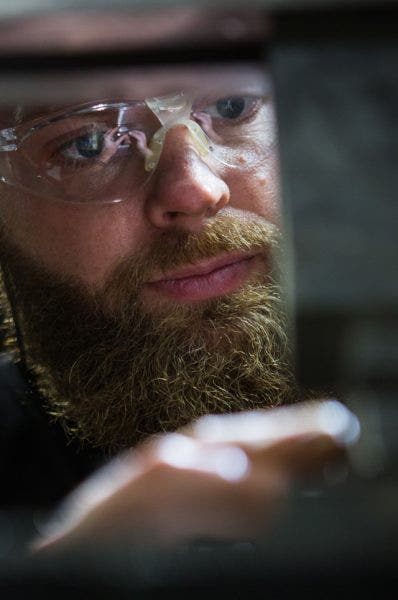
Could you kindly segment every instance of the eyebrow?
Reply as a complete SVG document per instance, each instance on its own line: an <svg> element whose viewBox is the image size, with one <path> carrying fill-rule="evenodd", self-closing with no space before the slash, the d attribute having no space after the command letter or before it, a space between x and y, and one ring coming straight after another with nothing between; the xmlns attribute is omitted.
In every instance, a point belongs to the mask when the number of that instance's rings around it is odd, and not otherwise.
<svg viewBox="0 0 398 600"><path fill-rule="evenodd" d="M68 103L66 104L38 105L27 107L20 105L14 112L15 125L22 123L31 121L35 120L40 117L47 117L50 115L65 111L65 112L74 107Z"/></svg>
<svg viewBox="0 0 398 600"><path fill-rule="evenodd" d="M14 86L15 92L14 96L26 101L12 102L3 95L3 101L12 117L6 126L13 126L39 118L69 110L85 104L95 104L103 101L124 102L166 95L175 91L193 89L204 96L236 94L248 94L271 95L273 86L272 78L266 65L253 63L249 65L238 62L231 68L215 64L195 66L195 70L177 68L169 65L165 68L141 69L124 69L105 75L100 71L90 73L86 76L71 77L67 74L53 74L35 78L27 73L24 79L12 79L8 82L3 81L1 86L7 92L12 92ZM43 100L43 96L49 98L48 101ZM25 99L31 97L30 103Z"/></svg>
<svg viewBox="0 0 398 600"><path fill-rule="evenodd" d="M103 102L116 103L127 103L135 99L121 98L114 99L112 98L98 98L91 102L75 104L51 105L30 107L24 111L24 107L19 107L19 112L16 116L15 109L11 115L8 123L1 119L1 110L0 113L1 122L5 123L4 127L12 126L13 127L39 119L40 117L49 118L54 115L71 112L87 104L88 109L90 105L94 106ZM230 94L236 94L236 89L231 88L227 88L218 93L214 91L214 97L208 93L202 96L210 101L227 96ZM239 92L243 95L269 95L253 89L247 88ZM175 90L165 91L157 96L167 95Z"/></svg>

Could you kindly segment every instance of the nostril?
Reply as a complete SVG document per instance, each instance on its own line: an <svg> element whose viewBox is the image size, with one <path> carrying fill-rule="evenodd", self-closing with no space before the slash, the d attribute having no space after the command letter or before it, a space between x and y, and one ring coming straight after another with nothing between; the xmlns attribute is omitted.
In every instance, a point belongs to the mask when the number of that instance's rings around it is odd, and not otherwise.
<svg viewBox="0 0 398 600"><path fill-rule="evenodd" d="M229 202L229 195L227 194L223 194L218 201L214 204L208 207L206 211L206 217L212 217L216 215L219 211L221 209Z"/></svg>
<svg viewBox="0 0 398 600"><path fill-rule="evenodd" d="M145 209L147 217L157 227L184 228L191 231L203 227L204 222L213 217L229 202L230 193L228 185L220 175L212 170L197 154L190 149L186 149L184 144L179 143L177 148L173 145L166 143L162 153L158 169L153 176L151 191L145 202Z"/></svg>

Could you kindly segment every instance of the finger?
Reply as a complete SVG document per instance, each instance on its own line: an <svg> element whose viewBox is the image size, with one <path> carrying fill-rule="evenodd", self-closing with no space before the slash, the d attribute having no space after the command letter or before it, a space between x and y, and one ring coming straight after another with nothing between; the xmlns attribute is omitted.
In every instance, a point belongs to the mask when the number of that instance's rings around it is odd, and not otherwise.
<svg viewBox="0 0 398 600"><path fill-rule="evenodd" d="M118 146L122 144L127 142L130 143L131 141L131 140L128 134L123 134L123 135L115 139L115 145Z"/></svg>
<svg viewBox="0 0 398 600"><path fill-rule="evenodd" d="M115 127L105 133L104 137L106 141L112 140L113 142L114 138L114 137L118 130L118 127Z"/></svg>
<svg viewBox="0 0 398 600"><path fill-rule="evenodd" d="M203 442L240 444L255 449L264 449L277 443L307 436L325 435L333 439L337 445L348 447L358 440L360 433L360 426L357 417L342 404L334 399L314 402L300 403L292 406L263 410L259 410L235 413L227 415L215 415L203 417L183 432Z"/></svg>
<svg viewBox="0 0 398 600"><path fill-rule="evenodd" d="M312 474L318 471L328 464L339 460L343 460L346 455L347 449L340 444L336 443L335 439L329 435L322 433L313 433L284 439L273 444L263 449L254 449L244 445L243 448L251 461L253 468L260 469L266 468L269 469L273 468L282 470L289 475L295 477Z"/></svg>

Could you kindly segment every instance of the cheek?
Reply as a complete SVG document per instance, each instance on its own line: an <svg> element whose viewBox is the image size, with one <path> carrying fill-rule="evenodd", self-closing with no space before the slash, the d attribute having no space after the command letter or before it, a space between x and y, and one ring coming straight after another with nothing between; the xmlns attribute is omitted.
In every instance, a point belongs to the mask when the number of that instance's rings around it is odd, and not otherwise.
<svg viewBox="0 0 398 600"><path fill-rule="evenodd" d="M86 206L66 205L30 198L18 198L14 196L12 203L1 202L1 214L4 229L8 237L24 251L47 267L52 272L83 281L87 285L95 287L101 284L112 269L124 256L135 253L144 240L144 225L138 209L133 202L102 206Z"/></svg>
<svg viewBox="0 0 398 600"><path fill-rule="evenodd" d="M251 212L264 218L275 224L280 224L281 212L280 183L279 176L278 157L276 149L271 151L263 163L255 168L247 171L240 169L235 172L231 171L228 177L228 183L231 195L230 202L230 207Z"/></svg>

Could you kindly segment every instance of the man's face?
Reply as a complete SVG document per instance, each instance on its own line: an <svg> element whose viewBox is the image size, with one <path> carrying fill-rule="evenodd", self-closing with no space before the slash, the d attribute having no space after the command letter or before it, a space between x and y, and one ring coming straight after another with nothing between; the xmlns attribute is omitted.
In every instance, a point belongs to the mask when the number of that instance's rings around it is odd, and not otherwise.
<svg viewBox="0 0 398 600"><path fill-rule="evenodd" d="M260 69L232 67L168 72L167 77L142 72L133 98L143 99L188 89L203 90L213 98L209 111L214 117L218 99L233 98L238 111L227 116L229 127L232 121L251 120L250 138L231 152L220 138L220 160L201 156L189 130L179 123L167 131L158 164L142 186L125 187L122 201L109 204L65 202L4 186L1 204L3 255L30 362L52 411L73 423L78 435L104 445L126 446L148 433L174 428L205 412L237 409L285 401L289 395L284 362L284 339L281 316L272 280L273 258L280 222L275 114L270 81ZM260 105L254 104L254 97L264 97ZM81 200L76 186L76 201Z"/></svg>
<svg viewBox="0 0 398 600"><path fill-rule="evenodd" d="M165 73L139 73L129 90L125 82L122 92L139 99L143 99L192 88L210 90L214 98L223 98L226 94L248 96L264 94L267 98L255 131L255 136L261 139L261 150L265 157L255 169L234 164L230 167L221 163L208 167L192 149L189 133L182 127L172 129L168 135L159 164L146 185L138 189L125 189L126 201L109 205L78 205L45 200L33 195L12 193L10 188L3 189L1 194L11 200L2 204L2 214L9 236L33 258L42 261L52 272L78 279L93 288L101 286L120 260L144 250L165 233L177 230L192 233L199 232L216 217L229 215L240 220L262 218L272 224L279 224L280 212L278 184L275 116L270 76L258 67L241 67L235 66L208 67L170 70ZM20 112L19 119L37 114L30 106ZM76 201L80 199L77 190ZM253 148L257 140L253 139Z"/></svg>

